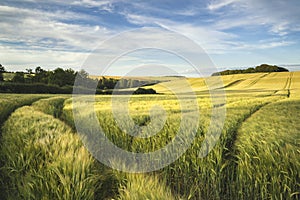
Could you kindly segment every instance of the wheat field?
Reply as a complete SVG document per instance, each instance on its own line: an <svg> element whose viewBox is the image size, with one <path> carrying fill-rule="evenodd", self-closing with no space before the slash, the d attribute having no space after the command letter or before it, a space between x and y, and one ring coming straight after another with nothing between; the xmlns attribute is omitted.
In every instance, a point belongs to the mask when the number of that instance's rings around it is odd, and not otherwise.
<svg viewBox="0 0 300 200"><path fill-rule="evenodd" d="M178 96L186 102L192 101L190 94L184 94L183 81L187 82L195 94L199 115L197 119L198 125L192 145L174 162L156 171L145 173L125 173L106 166L95 159L82 142L81 135L77 133L73 112L75 106L71 95L15 95L1 94L0 104L1 116L1 144L0 155L1 199L197 199L299 199L300 195L300 145L300 123L299 119L300 105L300 72L275 73L238 74L222 76L223 87L214 82L215 77L202 78L174 79L151 86L144 86L154 88L159 94L155 95L136 95L128 96L122 95L115 98L128 98L128 113L134 124L148 127L137 131L136 135L142 135L153 131L157 134L147 138L129 136L116 121L112 110L113 104L111 95L96 95L92 109L96 112L97 119L107 138L117 146L127 151L145 153L156 151L172 141L180 127L181 118L184 113L190 113L193 108L188 105L181 106ZM199 154L212 120L212 110L221 111L226 108L226 118L222 127L212 127L220 130L221 134L212 150L203 159ZM210 97L213 91L224 91L225 104L216 105ZM154 107L154 112L167 115L164 122L152 120L149 114ZM82 113L82 119L89 119L91 112ZM131 127L126 122L122 127Z"/></svg>

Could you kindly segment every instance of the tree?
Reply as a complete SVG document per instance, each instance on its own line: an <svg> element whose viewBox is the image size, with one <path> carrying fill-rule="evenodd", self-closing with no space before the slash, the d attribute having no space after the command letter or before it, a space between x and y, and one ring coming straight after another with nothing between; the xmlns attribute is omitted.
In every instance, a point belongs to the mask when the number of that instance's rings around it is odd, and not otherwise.
<svg viewBox="0 0 300 200"><path fill-rule="evenodd" d="M28 74L32 74L33 70L29 68L27 69L26 70Z"/></svg>
<svg viewBox="0 0 300 200"><path fill-rule="evenodd" d="M24 72L16 72L14 77L12 78L12 82L19 83L25 83Z"/></svg>
<svg viewBox="0 0 300 200"><path fill-rule="evenodd" d="M56 68L51 74L50 72L49 81L50 84L59 85L60 87L68 85L73 85L74 83L76 74L75 74L74 70L70 69L64 70L61 68Z"/></svg>
<svg viewBox="0 0 300 200"><path fill-rule="evenodd" d="M157 94L155 90L151 88L147 89L143 88L139 88L132 93L134 94Z"/></svg>
<svg viewBox="0 0 300 200"><path fill-rule="evenodd" d="M6 71L3 65L1 63L0 65L0 73L6 72Z"/></svg>
<svg viewBox="0 0 300 200"><path fill-rule="evenodd" d="M4 73L6 71L4 67L4 65L3 67L0 63L0 81L4 81L3 75L3 71Z"/></svg>
<svg viewBox="0 0 300 200"><path fill-rule="evenodd" d="M88 72L87 72L83 69L82 69L78 72L78 76L79 75L83 78L88 78L89 75Z"/></svg>
<svg viewBox="0 0 300 200"><path fill-rule="evenodd" d="M37 74L45 72L45 70L43 70L39 65L37 68L36 66L35 73Z"/></svg>
<svg viewBox="0 0 300 200"><path fill-rule="evenodd" d="M64 85L65 72L64 71L62 68L56 68L53 72L52 74L51 72L49 79L49 83L52 84L62 86Z"/></svg>
<svg viewBox="0 0 300 200"><path fill-rule="evenodd" d="M37 68L36 66L35 72L35 76L33 76L33 82L39 83L43 83L48 84L48 79L49 73L43 69L39 66Z"/></svg>
<svg viewBox="0 0 300 200"><path fill-rule="evenodd" d="M270 72L288 72L288 70L282 67L279 67L275 65L262 64L259 66L254 67L256 68L251 68L240 70L227 70L219 72L213 73L212 76L225 75L235 74L250 73Z"/></svg>

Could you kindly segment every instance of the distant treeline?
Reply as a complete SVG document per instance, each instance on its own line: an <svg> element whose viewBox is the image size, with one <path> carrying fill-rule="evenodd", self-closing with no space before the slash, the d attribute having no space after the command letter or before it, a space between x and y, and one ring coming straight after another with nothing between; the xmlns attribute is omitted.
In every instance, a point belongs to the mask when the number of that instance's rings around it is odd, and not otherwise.
<svg viewBox="0 0 300 200"><path fill-rule="evenodd" d="M227 70L219 72L213 73L212 76L225 75L236 74L253 73L270 72L287 72L288 70L288 69L274 65L263 64L259 66L257 66L254 68L241 69L233 70Z"/></svg>
<svg viewBox="0 0 300 200"><path fill-rule="evenodd" d="M81 70L77 72L72 69L67 69L57 68L53 71L49 70L45 70L40 67L36 67L34 71L30 69L25 70L28 72L6 72L5 68L0 64L0 92L13 93L73 93L73 87L76 77L80 82L81 91L86 90L95 90L96 85L96 94L111 94L113 89L117 86L118 89L132 88L136 88L141 86L154 84L159 82L157 81L148 80L122 79L116 79L103 77L99 79L93 79L89 78L89 74L85 71ZM10 75L11 79L5 79L3 74ZM146 93L153 93L153 91L146 91Z"/></svg>

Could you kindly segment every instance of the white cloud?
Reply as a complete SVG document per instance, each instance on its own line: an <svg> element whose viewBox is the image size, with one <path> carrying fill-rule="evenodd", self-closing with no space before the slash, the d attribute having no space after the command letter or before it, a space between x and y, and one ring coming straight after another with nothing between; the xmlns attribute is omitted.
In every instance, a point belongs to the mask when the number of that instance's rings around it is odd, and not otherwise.
<svg viewBox="0 0 300 200"><path fill-rule="evenodd" d="M24 70L27 68L34 68L40 66L49 68L58 67L71 67L78 70L82 63L86 58L88 54L86 53L75 52L57 51L47 50L49 51L31 50L25 50L15 49L7 47L0 47L0 54L1 56L0 63L4 65L7 70Z"/></svg>
<svg viewBox="0 0 300 200"><path fill-rule="evenodd" d="M273 42L265 41L260 41L260 42L253 44L252 42L251 44L247 43L236 43L234 49L237 50L247 50L264 49L269 49L278 47L282 47L291 45L295 43L296 42L288 41L271 41Z"/></svg>
<svg viewBox="0 0 300 200"><path fill-rule="evenodd" d="M93 49L102 41L111 36L113 32L105 28L98 25L90 25L74 24L63 21L68 20L74 20L78 19L85 20L92 20L90 16L72 12L55 11L57 12L48 12L44 10L20 8L9 6L0 6L0 26L1 28L0 35L2 46L0 53L1 58L0 63L6 65L11 65L18 66L22 64L27 65L36 65L47 66L62 65L74 67L79 66L84 59L85 52L91 51Z"/></svg>
<svg viewBox="0 0 300 200"><path fill-rule="evenodd" d="M246 29L249 27L262 27L264 26L269 29L269 33L271 33L279 36L283 36L293 31L300 31L300 17L299 13L300 7L300 1L296 0L284 1L286 0L274 0L271 2L268 0L248 0L250 1L242 0L220 0L216 1L211 1L206 8L219 17L215 21L215 28L220 30L224 30L236 27L241 27Z"/></svg>
<svg viewBox="0 0 300 200"><path fill-rule="evenodd" d="M71 66L78 66L86 53L104 40L121 31L128 30L131 25L123 24L117 28L104 27L97 22L99 18L95 17L98 10L106 10L104 18L109 16L107 12L124 16L129 23L142 27L149 26L160 26L187 36L198 44L211 54L223 54L236 51L245 50L268 49L296 44L288 38L290 32L300 31L300 17L298 13L300 8L300 1L296 0L285 1L281 0L275 0L271 3L266 0L211 0L204 8L195 3L168 11L164 6L158 6L152 2L131 1L119 0L69 0L65 1L51 0L46 2L63 8L56 11L39 10L45 4L35 0L26 0L30 3L38 3L43 5L24 8L19 7L15 4L5 4L15 6L0 6L0 41L2 45L0 56L6 60L0 62L13 63L19 65L21 61L27 64L40 62L41 65L64 63ZM249 42L247 36L239 35L230 28L240 28L250 30L266 30L264 39L273 35L275 39L259 41L260 35ZM133 41L135 37L146 40L152 39L153 45L160 38L159 34L147 36L140 34L131 36ZM109 48L103 52L109 57L120 45L132 45L126 41L122 41L113 48ZM80 8L92 10L96 13L80 12L73 12L65 6ZM129 6L117 9L116 4L120 2ZM198 19L196 15L205 16ZM167 42L161 45L168 46ZM111 24L115 26L119 24Z"/></svg>
<svg viewBox="0 0 300 200"><path fill-rule="evenodd" d="M210 3L209 3L207 8L210 10L217 10L224 7L229 5L239 0L220 0L218 1L213 1Z"/></svg>
<svg viewBox="0 0 300 200"><path fill-rule="evenodd" d="M115 2L111 0L109 1L103 0L99 1L91 0L78 0L71 3L74 5L76 5L88 7L96 7L100 9L100 10L104 10L109 12L113 12L113 7L112 3Z"/></svg>
<svg viewBox="0 0 300 200"><path fill-rule="evenodd" d="M61 22L56 19L64 20L78 18L83 18L88 19L89 17L85 15L82 15L71 12L59 12L53 13L37 10L32 10L20 8L4 6L0 6L1 18L0 22L1 28L0 36L4 42L13 42L16 47L20 42L22 47L26 46L29 48L34 45L42 48L46 45L52 45L56 48L67 50L89 50L94 48L95 43L99 42L107 38L112 33L103 27L88 25L81 25Z"/></svg>
<svg viewBox="0 0 300 200"><path fill-rule="evenodd" d="M142 15L130 14L125 14L128 21L135 24L142 25L148 25L155 24L161 27L174 31L187 37L193 40L208 52L211 53L220 53L227 49L228 45L227 41L235 38L236 36L233 34L228 33L216 30L212 27L208 26L199 26L187 23L175 22L170 20L153 17L143 16Z"/></svg>

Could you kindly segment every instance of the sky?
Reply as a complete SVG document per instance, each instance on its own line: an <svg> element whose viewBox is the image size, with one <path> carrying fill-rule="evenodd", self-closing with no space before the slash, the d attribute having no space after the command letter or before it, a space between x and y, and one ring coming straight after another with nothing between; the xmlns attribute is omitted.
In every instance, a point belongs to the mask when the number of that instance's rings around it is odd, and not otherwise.
<svg viewBox="0 0 300 200"><path fill-rule="evenodd" d="M154 69L160 65L164 66L176 71L180 75L193 76L193 67L181 57L169 51L164 51L168 44L180 46L190 53L198 54L180 42L176 41L172 42L166 40L164 33L145 34L142 30L149 28L157 28L174 32L185 37L201 47L216 67L208 73L218 70L253 67L265 63L283 66L293 71L300 70L300 0L294 0L188 0L153 0L149 1L109 0L67 0L63 1L55 0L42 1L34 0L0 0L0 62L7 70L14 71L23 70L40 66L46 69L53 69L57 67L70 68L77 70L86 67L87 61L95 51L101 49L102 54L99 58L112 59L117 57L107 71L97 70L110 75L124 75L136 67L143 65ZM140 49L130 52L124 52L124 56L116 55L117 51L111 50L132 45L136 37L138 41L151 41L164 47L161 51L154 49ZM91 74L98 74L95 66L86 70ZM145 47L151 46L151 42L144 42ZM119 43L116 42L119 36Z"/></svg>

